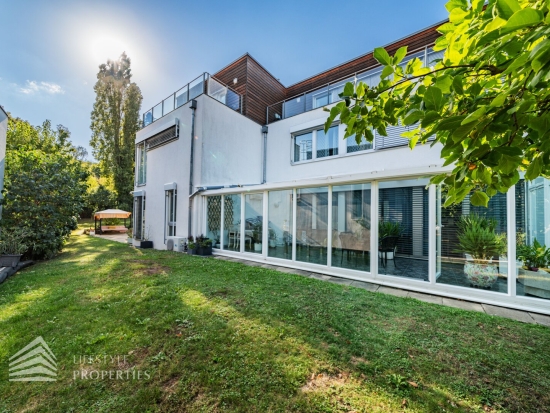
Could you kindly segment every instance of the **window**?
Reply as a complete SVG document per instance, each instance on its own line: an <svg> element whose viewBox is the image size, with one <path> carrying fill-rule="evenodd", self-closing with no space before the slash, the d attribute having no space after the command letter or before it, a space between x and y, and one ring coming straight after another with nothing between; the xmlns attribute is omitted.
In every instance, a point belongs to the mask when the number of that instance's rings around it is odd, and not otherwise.
<svg viewBox="0 0 550 413"><path fill-rule="evenodd" d="M338 155L338 125L336 125L331 127L325 135L324 129L317 129L309 132L298 134L294 136L294 143L293 158L294 162L297 162Z"/></svg>
<svg viewBox="0 0 550 413"><path fill-rule="evenodd" d="M142 142L137 145L136 166L136 170L137 180L136 178L137 185L144 185L146 182L146 167L147 157L146 153L145 142Z"/></svg>
<svg viewBox="0 0 550 413"><path fill-rule="evenodd" d="M293 192L290 188L285 190L270 191L268 195L268 217L269 221L268 236L269 247L267 256L286 259L292 259L292 244L293 204Z"/></svg>
<svg viewBox="0 0 550 413"><path fill-rule="evenodd" d="M347 147L347 153L352 153L361 151L366 150L373 149L373 147L372 142L368 142L365 137L362 137L362 141L358 144L356 141L355 135L352 135L346 139Z"/></svg>
<svg viewBox="0 0 550 413"><path fill-rule="evenodd" d="M165 223L166 227L165 232L166 236L176 236L176 227L177 197L177 193L176 189L170 189L165 191Z"/></svg>
<svg viewBox="0 0 550 413"><path fill-rule="evenodd" d="M304 134L295 136L294 143L294 161L297 162L307 160L312 160L312 150L313 136L313 132L309 132Z"/></svg>
<svg viewBox="0 0 550 413"><path fill-rule="evenodd" d="M338 126L332 126L325 135L324 129L320 129L316 131L317 145L317 158L319 158L337 155L338 153Z"/></svg>
<svg viewBox="0 0 550 413"><path fill-rule="evenodd" d="M143 191L139 191L140 193L139 195L135 194L134 199L134 211L133 215L134 221L134 231L133 229L134 238L138 240L143 240L146 234L144 230L145 226L145 196Z"/></svg>

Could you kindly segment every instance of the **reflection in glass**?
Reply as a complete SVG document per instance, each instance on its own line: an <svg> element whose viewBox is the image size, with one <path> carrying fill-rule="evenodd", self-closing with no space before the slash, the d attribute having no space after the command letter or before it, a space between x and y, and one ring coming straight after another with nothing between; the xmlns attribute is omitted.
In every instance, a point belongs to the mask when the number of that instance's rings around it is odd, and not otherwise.
<svg viewBox="0 0 550 413"><path fill-rule="evenodd" d="M371 248L370 244L371 216L371 195L370 184L353 184L333 187L332 198L332 245L333 249L332 266L365 271L370 271L370 254Z"/></svg>
<svg viewBox="0 0 550 413"><path fill-rule="evenodd" d="M263 231L263 193L257 193L255 194L247 194L245 197L245 227L244 240L241 236L241 242L244 242L244 248L246 252L262 253Z"/></svg>
<svg viewBox="0 0 550 413"><path fill-rule="evenodd" d="M476 288L504 293L508 291L507 280L508 274L506 252L507 225L506 194L498 193L491 198L487 208L473 206L468 195L461 204L447 207L442 206L445 196L444 190L439 190L437 194L438 200L436 204L436 232L436 241L441 245L436 247L436 271L437 283L447 284L471 288Z"/></svg>
<svg viewBox="0 0 550 413"><path fill-rule="evenodd" d="M292 214L293 190L282 190L280 191L270 191L268 195L268 204L269 232L268 237L269 241L268 256L273 257L287 259L292 259Z"/></svg>
<svg viewBox="0 0 550 413"><path fill-rule="evenodd" d="M428 281L428 260L429 248L428 239L429 215L428 192L427 185L429 179L413 179L409 180L381 182L379 186L379 243L378 250L379 262L378 269L379 273Z"/></svg>
<svg viewBox="0 0 550 413"><path fill-rule="evenodd" d="M241 211L241 194L232 194L230 195L225 195L224 200L224 249L240 252L240 233Z"/></svg>
<svg viewBox="0 0 550 413"><path fill-rule="evenodd" d="M327 265L328 198L328 187L320 187L318 188L306 188L297 190L296 231L296 260L318 264Z"/></svg>
<svg viewBox="0 0 550 413"><path fill-rule="evenodd" d="M319 158L337 155L338 153L338 126L333 126L325 133L323 128L316 131L317 146L316 153L317 158Z"/></svg>
<svg viewBox="0 0 550 413"><path fill-rule="evenodd" d="M540 177L532 181L520 181L516 186L516 230L517 250L516 254L518 259L517 266L518 283L516 285L516 294L542 299L550 299L550 262L546 259L535 260L535 250L538 246L539 251L543 251L550 246L550 180Z"/></svg>
<svg viewBox="0 0 550 413"><path fill-rule="evenodd" d="M310 132L305 134L295 136L294 143L294 162L297 162L312 159L312 137L314 133Z"/></svg>
<svg viewBox="0 0 550 413"><path fill-rule="evenodd" d="M212 246L215 248L220 248L220 241L221 219L221 203L222 199L221 196L208 196L207 199L206 228L207 229L206 236L212 240Z"/></svg>

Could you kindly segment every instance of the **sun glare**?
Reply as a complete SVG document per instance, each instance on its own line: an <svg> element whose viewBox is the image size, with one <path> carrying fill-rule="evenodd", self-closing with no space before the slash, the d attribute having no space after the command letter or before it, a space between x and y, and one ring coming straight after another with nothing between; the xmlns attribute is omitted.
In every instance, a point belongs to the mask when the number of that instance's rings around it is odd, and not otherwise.
<svg viewBox="0 0 550 413"><path fill-rule="evenodd" d="M109 59L113 60L118 58L125 50L128 54L128 44L127 44L119 38L113 35L104 34L93 38L90 49L93 59L99 64L105 62Z"/></svg>

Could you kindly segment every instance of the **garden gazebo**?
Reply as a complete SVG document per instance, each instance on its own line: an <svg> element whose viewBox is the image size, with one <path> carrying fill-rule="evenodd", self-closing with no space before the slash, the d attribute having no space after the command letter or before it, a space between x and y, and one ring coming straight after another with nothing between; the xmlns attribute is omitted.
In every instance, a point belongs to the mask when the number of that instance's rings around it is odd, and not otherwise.
<svg viewBox="0 0 550 413"><path fill-rule="evenodd" d="M129 228L126 225L126 219L130 217L131 212L129 212L117 209L106 209L108 210L99 211L94 214L94 229L97 233L98 229L97 224L99 220L99 233L103 233L105 231L125 231ZM124 225L102 225L102 219L112 219L114 218L124 219Z"/></svg>

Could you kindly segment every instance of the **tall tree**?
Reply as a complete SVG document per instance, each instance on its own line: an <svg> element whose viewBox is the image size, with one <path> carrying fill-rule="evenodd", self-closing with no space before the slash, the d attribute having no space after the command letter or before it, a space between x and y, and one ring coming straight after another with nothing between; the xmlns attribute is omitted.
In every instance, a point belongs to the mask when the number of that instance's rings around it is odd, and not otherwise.
<svg viewBox="0 0 550 413"><path fill-rule="evenodd" d="M100 163L103 173L112 177L116 196L116 203L119 208L132 209L132 199L130 193L133 189L134 175L135 136L140 124L139 115L142 99L141 91L137 85L131 81L131 61L124 52L116 61L108 60L106 64L100 65L94 90L96 94L96 98L91 116L91 123L92 137L90 143L95 157Z"/></svg>
<svg viewBox="0 0 550 413"><path fill-rule="evenodd" d="M445 50L444 57L432 67L425 67L418 58L402 64L408 50L401 48L392 57L382 48L374 49L374 56L383 67L380 84L372 88L363 83L346 85L342 96L344 100L331 109L325 128L338 116L346 126L346 137L354 136L359 143L362 139L373 140L373 129L385 137L388 125L412 125L411 130L402 136L410 138L410 147L414 148L417 143L426 143L431 136L442 145L441 155L447 165L454 165L453 173L437 175L431 183L445 183L448 189L446 205L460 202L472 191L471 202L475 205L487 205L489 198L498 192L505 192L521 178L519 172L525 172L525 178L531 180L539 176L550 177L550 2L546 0L451 0L446 4L450 21L437 28L442 35L436 42L434 50Z"/></svg>

